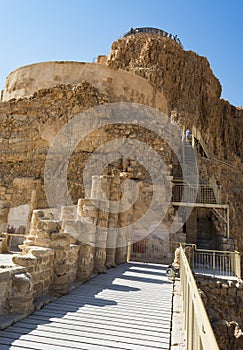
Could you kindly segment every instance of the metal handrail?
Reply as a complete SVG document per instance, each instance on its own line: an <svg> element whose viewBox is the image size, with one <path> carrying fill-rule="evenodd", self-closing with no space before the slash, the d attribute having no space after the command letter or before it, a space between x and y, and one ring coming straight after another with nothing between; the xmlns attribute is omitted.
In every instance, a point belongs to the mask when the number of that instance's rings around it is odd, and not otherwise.
<svg viewBox="0 0 243 350"><path fill-rule="evenodd" d="M207 350L211 349L215 350L219 350L219 348L208 317L203 303L201 298L194 278L188 261L184 251L182 247L180 247L180 276L182 288L183 305L184 315L184 325L186 333L186 350Z"/></svg>
<svg viewBox="0 0 243 350"><path fill-rule="evenodd" d="M176 183L173 187L173 202L179 202L183 199L184 202L189 202L204 203L208 204L213 203L211 204L216 203L216 200L214 192L212 187L208 185L204 184L195 185L183 184Z"/></svg>
<svg viewBox="0 0 243 350"><path fill-rule="evenodd" d="M170 263L174 254L175 250L179 247L181 243L173 241L165 242L159 239L143 239L139 240L131 240L128 242L127 261L133 260L134 261L139 261L157 263Z"/></svg>
<svg viewBox="0 0 243 350"><path fill-rule="evenodd" d="M240 279L241 275L240 253L237 251L230 251L210 250L198 249L195 245L192 251L192 257L191 261L192 269L196 272L205 273L220 276L234 276Z"/></svg>
<svg viewBox="0 0 243 350"><path fill-rule="evenodd" d="M6 233L7 237L7 242L8 250L11 251L12 247L13 237L23 237L24 240L25 234L15 233Z"/></svg>
<svg viewBox="0 0 243 350"><path fill-rule="evenodd" d="M158 239L141 239L143 240L136 241L130 240L128 246L128 261L131 259L136 261L153 262L155 263L164 261L173 256L176 249L180 246L184 247L190 263L191 269L196 273L205 274L213 276L224 276L241 278L241 270L240 253L237 251L232 251L210 250L200 249L194 244L182 243L174 241L164 242Z"/></svg>

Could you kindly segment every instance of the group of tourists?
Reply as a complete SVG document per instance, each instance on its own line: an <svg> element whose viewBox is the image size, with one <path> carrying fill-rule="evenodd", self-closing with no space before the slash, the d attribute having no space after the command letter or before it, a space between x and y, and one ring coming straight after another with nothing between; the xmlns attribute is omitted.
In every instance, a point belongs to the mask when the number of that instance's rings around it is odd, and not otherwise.
<svg viewBox="0 0 243 350"><path fill-rule="evenodd" d="M173 40L182 46L181 42L177 35L174 35L165 31L155 28L146 27L144 28L131 28L129 32L128 32L123 36L127 36L133 34L141 33L145 33L160 34Z"/></svg>

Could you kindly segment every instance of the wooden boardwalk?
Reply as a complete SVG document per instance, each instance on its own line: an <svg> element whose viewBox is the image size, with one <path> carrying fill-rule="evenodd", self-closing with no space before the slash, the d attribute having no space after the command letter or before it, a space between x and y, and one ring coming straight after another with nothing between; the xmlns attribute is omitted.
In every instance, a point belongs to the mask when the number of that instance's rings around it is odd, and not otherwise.
<svg viewBox="0 0 243 350"><path fill-rule="evenodd" d="M173 283L169 281L165 275L166 266L160 265L137 263L122 264L116 268L108 270L106 274L99 275L88 282L76 288L69 294L62 297L33 313L25 319L0 332L0 349L25 350L29 349L50 350L76 349L93 350L143 350L170 349L171 312Z"/></svg>

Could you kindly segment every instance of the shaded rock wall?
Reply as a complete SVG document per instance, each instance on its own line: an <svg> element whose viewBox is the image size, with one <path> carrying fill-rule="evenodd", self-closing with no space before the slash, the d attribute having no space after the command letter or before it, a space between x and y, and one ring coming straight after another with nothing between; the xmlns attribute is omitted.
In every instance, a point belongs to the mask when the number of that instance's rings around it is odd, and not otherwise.
<svg viewBox="0 0 243 350"><path fill-rule="evenodd" d="M241 349L243 346L243 307L242 303L243 291L243 286L242 282L222 280L205 276L197 276L196 279L199 289L215 334L218 344L220 349L225 350Z"/></svg>

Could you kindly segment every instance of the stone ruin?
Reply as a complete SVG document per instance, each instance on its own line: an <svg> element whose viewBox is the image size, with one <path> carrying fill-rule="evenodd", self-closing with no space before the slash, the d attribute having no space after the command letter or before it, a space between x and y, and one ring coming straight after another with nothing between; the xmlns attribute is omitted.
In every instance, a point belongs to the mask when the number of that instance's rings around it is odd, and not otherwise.
<svg viewBox="0 0 243 350"><path fill-rule="evenodd" d="M137 31L126 35L113 43L109 56L99 56L96 63L70 62L44 62L19 68L9 75L1 95L0 110L1 123L0 128L1 153L0 158L0 226L1 234L0 251L7 252L11 231L17 234L11 238L22 251L13 257L13 265L0 267L0 314L29 313L48 297L68 292L76 282L85 282L95 274L126 261L127 257L128 243L150 237L158 244L162 253L159 257L161 263L171 263L174 251L173 242L184 242L197 244L202 248L243 251L243 240L241 232L243 221L242 201L243 111L220 98L221 86L211 69L207 60L191 51L185 51L177 41L165 35L149 31ZM167 124L158 124L152 119L145 125L134 111L134 118L124 124L120 118L115 124L112 109L97 122L92 114L87 113L85 120L94 128L77 142L70 156L66 172L70 200L51 208L45 190L45 169L48 152L60 130L79 115L98 107L110 106L118 103L145 106L168 116ZM183 153L187 145L182 138L188 127L192 134L191 144L198 165L200 190L198 204L206 202L209 206L195 206L187 219L187 207L179 206L176 189L188 186L183 179L183 167L192 165ZM155 213L162 213L164 202L168 203L162 224L147 228L139 222L150 206L155 188L148 169L136 160L142 154L147 157L147 146L153 149L164 162L163 169L151 157L149 168L162 175L172 192L165 191L162 196L164 201L153 203ZM123 194L121 185L128 179L132 180L139 190L138 197L129 209L120 207L113 212L110 205L116 206ZM83 180L83 174L87 163L94 151L107 158L107 163L102 173L97 173L97 167L93 164L90 171L90 189L86 189ZM123 155L119 148L103 150L102 146L115 138L132 147L132 140L139 140L140 144L133 157ZM172 149L167 141L156 133L157 129L164 131L175 124L182 133L177 138L177 149ZM75 129L70 127L64 136L72 140L75 136ZM111 153L116 153L116 159L108 160ZM57 154L50 161L54 168ZM179 230L172 230L175 222ZM22 233L22 242L17 240Z"/></svg>

